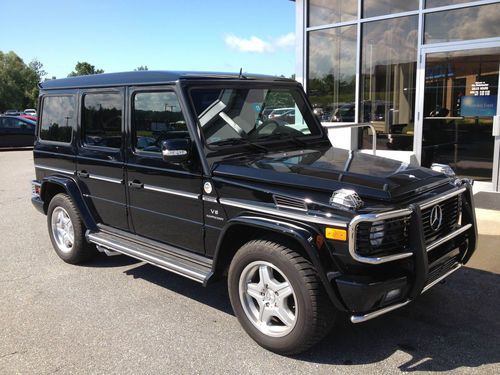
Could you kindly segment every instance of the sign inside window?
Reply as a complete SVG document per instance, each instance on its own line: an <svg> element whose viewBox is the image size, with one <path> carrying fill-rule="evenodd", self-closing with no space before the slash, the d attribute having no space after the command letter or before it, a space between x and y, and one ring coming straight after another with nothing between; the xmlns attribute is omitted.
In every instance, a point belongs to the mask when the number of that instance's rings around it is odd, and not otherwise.
<svg viewBox="0 0 500 375"><path fill-rule="evenodd" d="M497 111L497 96L490 95L488 96L465 96L461 97L461 104L460 108L461 116L468 117L488 117L495 116Z"/></svg>

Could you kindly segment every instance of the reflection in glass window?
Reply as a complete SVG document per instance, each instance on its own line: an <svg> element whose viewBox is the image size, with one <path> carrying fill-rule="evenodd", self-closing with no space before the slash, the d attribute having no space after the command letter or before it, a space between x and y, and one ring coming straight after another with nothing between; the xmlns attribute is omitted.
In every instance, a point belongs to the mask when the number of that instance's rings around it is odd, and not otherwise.
<svg viewBox="0 0 500 375"><path fill-rule="evenodd" d="M122 120L122 96L118 93L89 93L84 96L82 118L83 143L87 145L116 148L121 148L122 134L121 128Z"/></svg>
<svg viewBox="0 0 500 375"><path fill-rule="evenodd" d="M319 134L318 130L304 100L297 89L283 89L278 87L260 88L255 89L227 87L219 89L194 89L190 91L191 98L197 114L200 127L207 144L215 146L242 145L256 142L274 140L288 140L292 138Z"/></svg>
<svg viewBox="0 0 500 375"><path fill-rule="evenodd" d="M436 43L483 38L496 37L500 36L500 3L452 10L426 14L424 24L424 43Z"/></svg>
<svg viewBox="0 0 500 375"><path fill-rule="evenodd" d="M307 89L309 98L313 105L315 113L320 117L321 121L355 122L355 103L356 63L356 25L308 32L308 75Z"/></svg>
<svg viewBox="0 0 500 375"><path fill-rule="evenodd" d="M174 138L189 138L189 135L184 117L181 110L176 94L173 92L145 92L135 94L132 125L135 149L140 151L155 152L159 153L161 150L161 141Z"/></svg>
<svg viewBox="0 0 500 375"><path fill-rule="evenodd" d="M470 2L474 0L425 0L425 7L428 8L438 7L452 5L460 4Z"/></svg>
<svg viewBox="0 0 500 375"><path fill-rule="evenodd" d="M70 96L48 96L43 99L43 103L40 130L40 138L44 140L69 143L67 142L71 142L72 136L72 128L76 125L75 104L74 98Z"/></svg>
<svg viewBox="0 0 500 375"><path fill-rule="evenodd" d="M377 16L397 13L415 10L418 10L419 6L419 0L363 0L363 18L373 17Z"/></svg>
<svg viewBox="0 0 500 375"><path fill-rule="evenodd" d="M362 52L359 121L372 123L377 133L377 149L413 150L414 113L417 49L417 34L418 16L411 16L367 23L362 26ZM365 133L362 148L371 148L371 136Z"/></svg>
<svg viewBox="0 0 500 375"><path fill-rule="evenodd" d="M307 3L309 4L308 13L308 26L318 26L335 23L349 21L357 19L358 0L311 0Z"/></svg>

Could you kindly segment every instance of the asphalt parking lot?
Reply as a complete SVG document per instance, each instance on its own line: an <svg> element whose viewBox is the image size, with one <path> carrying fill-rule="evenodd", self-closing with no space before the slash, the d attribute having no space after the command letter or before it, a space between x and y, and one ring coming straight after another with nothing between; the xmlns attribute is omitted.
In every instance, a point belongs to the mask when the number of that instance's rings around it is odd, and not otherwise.
<svg viewBox="0 0 500 375"><path fill-rule="evenodd" d="M61 261L53 250L48 237L45 218L30 205L30 183L34 173L31 151L9 151L0 154L0 374L97 373L135 374L200 373L237 373L270 374L293 373L343 374L356 373L368 374L410 372L443 372L475 374L500 374L500 229L494 224L498 217L491 213L481 235L479 248L470 264L405 308L364 324L353 326L344 316L339 317L336 327L325 340L308 352L293 358L279 356L260 348L243 331L232 313L224 281L205 288L194 282L124 256L110 257L102 256L85 266L71 266Z"/></svg>

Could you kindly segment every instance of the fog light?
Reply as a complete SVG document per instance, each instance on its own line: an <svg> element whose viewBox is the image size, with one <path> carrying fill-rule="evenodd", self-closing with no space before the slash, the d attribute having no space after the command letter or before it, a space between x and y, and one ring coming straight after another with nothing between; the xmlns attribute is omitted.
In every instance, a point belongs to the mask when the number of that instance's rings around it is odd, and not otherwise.
<svg viewBox="0 0 500 375"><path fill-rule="evenodd" d="M387 292L384 298L384 302L385 302L396 299L397 298L401 296L402 290L398 288L399 289L394 289Z"/></svg>

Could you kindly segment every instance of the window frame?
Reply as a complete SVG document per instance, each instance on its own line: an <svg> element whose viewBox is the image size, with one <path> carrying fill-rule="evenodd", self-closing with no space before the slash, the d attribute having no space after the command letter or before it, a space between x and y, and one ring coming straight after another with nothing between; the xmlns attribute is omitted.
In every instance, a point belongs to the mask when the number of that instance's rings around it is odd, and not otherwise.
<svg viewBox="0 0 500 375"><path fill-rule="evenodd" d="M74 92L70 93L43 93L40 99L39 104L40 109L35 132L37 138L39 143L43 144L56 145L62 145L67 146L73 144L74 139L77 132L78 124L79 110L77 98L77 93ZM71 127L72 128L70 140L67 142L57 141L44 139L41 137L42 123L44 114L45 106L45 99L49 97L69 97L73 99L74 109L76 118L74 122Z"/></svg>
<svg viewBox="0 0 500 375"><path fill-rule="evenodd" d="M120 152L124 149L126 141L125 132L125 119L126 107L124 91L122 87L118 89L110 88L101 88L85 90L80 91L79 96L79 111L78 120L79 128L78 133L79 141L78 143L79 147L94 150L102 150L112 152ZM85 143L84 130L84 124L85 96L90 94L116 94L120 96L121 110L121 123L120 127L121 133L121 144L119 148L95 145Z"/></svg>

